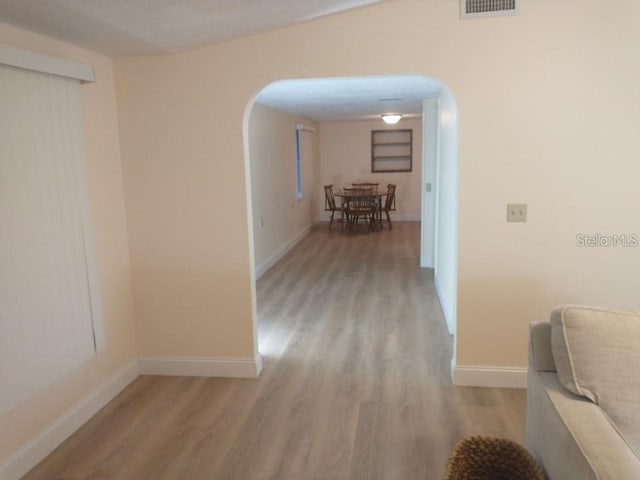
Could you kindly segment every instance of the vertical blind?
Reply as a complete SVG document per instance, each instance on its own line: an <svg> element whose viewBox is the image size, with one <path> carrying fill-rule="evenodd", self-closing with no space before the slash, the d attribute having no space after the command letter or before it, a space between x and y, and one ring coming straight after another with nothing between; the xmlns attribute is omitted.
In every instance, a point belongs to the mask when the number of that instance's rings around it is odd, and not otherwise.
<svg viewBox="0 0 640 480"><path fill-rule="evenodd" d="M308 130L299 130L300 140L300 166L302 179L301 182L302 192L304 197L309 198L313 193L314 180L312 164L313 162L313 133Z"/></svg>
<svg viewBox="0 0 640 480"><path fill-rule="evenodd" d="M79 82L71 79L0 65L0 416L27 400L38 392L69 374L93 356L104 340L97 291L95 259L89 219L89 207Z"/></svg>

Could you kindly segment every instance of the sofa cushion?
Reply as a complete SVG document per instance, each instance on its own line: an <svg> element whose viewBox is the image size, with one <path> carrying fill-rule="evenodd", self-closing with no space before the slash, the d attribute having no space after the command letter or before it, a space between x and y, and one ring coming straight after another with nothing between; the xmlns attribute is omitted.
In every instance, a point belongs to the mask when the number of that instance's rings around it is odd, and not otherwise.
<svg viewBox="0 0 640 480"><path fill-rule="evenodd" d="M565 306L553 311L551 317L551 332L552 352L560 381L565 388L572 392L585 397L600 406L637 454L640 455L640 313L607 311L598 308Z"/></svg>

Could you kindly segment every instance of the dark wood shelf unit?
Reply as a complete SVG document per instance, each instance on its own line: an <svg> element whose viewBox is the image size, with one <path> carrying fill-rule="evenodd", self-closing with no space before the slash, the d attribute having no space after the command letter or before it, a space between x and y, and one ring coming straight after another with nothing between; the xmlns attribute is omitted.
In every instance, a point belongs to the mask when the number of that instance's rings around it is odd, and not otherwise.
<svg viewBox="0 0 640 480"><path fill-rule="evenodd" d="M412 129L397 129L395 130L373 130L371 133L371 173L377 173L404 172L412 172Z"/></svg>

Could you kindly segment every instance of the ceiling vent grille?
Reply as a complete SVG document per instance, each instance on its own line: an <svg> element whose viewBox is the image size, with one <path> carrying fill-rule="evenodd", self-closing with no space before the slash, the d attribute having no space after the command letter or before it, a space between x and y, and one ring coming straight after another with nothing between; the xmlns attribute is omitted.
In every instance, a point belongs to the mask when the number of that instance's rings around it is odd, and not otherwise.
<svg viewBox="0 0 640 480"><path fill-rule="evenodd" d="M461 18L465 19L469 18L473 18L493 16L516 15L519 13L519 8L520 0L461 0Z"/></svg>

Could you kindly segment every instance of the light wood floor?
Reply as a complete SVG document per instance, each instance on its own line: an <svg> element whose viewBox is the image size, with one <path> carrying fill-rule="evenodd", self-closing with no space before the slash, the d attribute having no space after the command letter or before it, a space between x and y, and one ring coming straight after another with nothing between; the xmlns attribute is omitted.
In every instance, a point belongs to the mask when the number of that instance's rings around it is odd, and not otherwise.
<svg viewBox="0 0 640 480"><path fill-rule="evenodd" d="M463 388L451 386L449 374L452 347L435 294L432 273L418 268L419 223L395 223L393 230L369 234L341 234L339 227L330 234L325 225L318 227L258 282L259 336L265 367L259 380L162 377L141 376L25 478L31 480L80 479L167 480L239 480L440 479L454 442L472 433L502 436L522 442L524 433L525 393L521 390Z"/></svg>

